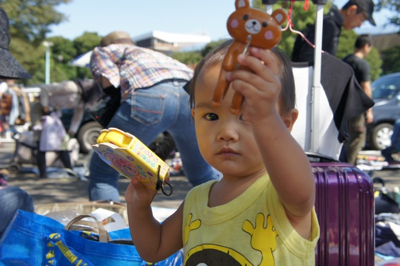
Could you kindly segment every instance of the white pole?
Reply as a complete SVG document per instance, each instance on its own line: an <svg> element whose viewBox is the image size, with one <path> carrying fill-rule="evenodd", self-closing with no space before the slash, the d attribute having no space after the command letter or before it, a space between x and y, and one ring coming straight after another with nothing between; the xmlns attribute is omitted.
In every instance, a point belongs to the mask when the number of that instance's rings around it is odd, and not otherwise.
<svg viewBox="0 0 400 266"><path fill-rule="evenodd" d="M272 14L273 10L273 5L272 4L270 5L266 5L266 13L270 15Z"/></svg>
<svg viewBox="0 0 400 266"><path fill-rule="evenodd" d="M315 30L315 38L314 61L314 66L313 83L311 95L312 100L311 105L311 125L310 148L310 152L317 152L319 145L319 139L320 135L319 128L320 113L320 94L322 93L321 78L321 70L322 60L321 56L322 48L323 21L323 4L317 4Z"/></svg>
<svg viewBox="0 0 400 266"><path fill-rule="evenodd" d="M50 84L50 46L51 46L54 44L50 42L44 41L43 44L46 48L45 59L45 83L46 85Z"/></svg>

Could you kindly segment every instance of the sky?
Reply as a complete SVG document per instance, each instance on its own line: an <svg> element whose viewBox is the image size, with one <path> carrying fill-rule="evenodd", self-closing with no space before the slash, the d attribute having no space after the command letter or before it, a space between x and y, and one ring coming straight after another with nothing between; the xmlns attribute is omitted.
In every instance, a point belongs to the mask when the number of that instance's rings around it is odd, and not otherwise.
<svg viewBox="0 0 400 266"><path fill-rule="evenodd" d="M52 32L48 36L60 36L72 40L82 35L85 31L98 33L101 37L115 30L120 30L128 32L133 38L140 35L148 33L154 30L183 34L201 34L209 36L213 40L217 40L229 37L226 27L226 21L229 16L235 9L234 0L140 0L73 0L71 3L59 5L56 9L67 16L69 20L51 28ZM378 27L374 27L366 21L361 28L354 30L359 34L365 33L378 34L389 32L393 32L393 28L382 28L386 21L387 13L379 14L375 12L374 17ZM340 9L347 0L335 0L334 2Z"/></svg>

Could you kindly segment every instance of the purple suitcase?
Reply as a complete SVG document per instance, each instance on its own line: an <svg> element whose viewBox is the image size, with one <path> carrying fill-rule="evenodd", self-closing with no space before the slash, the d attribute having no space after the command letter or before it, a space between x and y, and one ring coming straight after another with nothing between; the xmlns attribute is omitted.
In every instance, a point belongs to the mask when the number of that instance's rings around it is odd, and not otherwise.
<svg viewBox="0 0 400 266"><path fill-rule="evenodd" d="M316 265L323 266L374 266L374 206L373 185L370 177L364 172L352 165L345 163L324 161L322 158L321 162L311 162L316 183L316 200L315 207L319 222L320 228L320 237L316 249ZM312 160L317 159L317 155L311 155Z"/></svg>

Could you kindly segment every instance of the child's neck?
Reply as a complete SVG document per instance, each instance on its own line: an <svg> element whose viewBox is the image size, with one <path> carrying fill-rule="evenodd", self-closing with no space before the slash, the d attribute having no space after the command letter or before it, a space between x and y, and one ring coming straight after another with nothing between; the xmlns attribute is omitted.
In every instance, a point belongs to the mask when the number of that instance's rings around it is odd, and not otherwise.
<svg viewBox="0 0 400 266"><path fill-rule="evenodd" d="M249 188L255 181L266 173L266 169L262 169L264 170L250 176L237 178L238 177L232 178L234 177L225 176L218 182L213 185L210 191L208 205L208 207L216 207L228 203L236 198Z"/></svg>

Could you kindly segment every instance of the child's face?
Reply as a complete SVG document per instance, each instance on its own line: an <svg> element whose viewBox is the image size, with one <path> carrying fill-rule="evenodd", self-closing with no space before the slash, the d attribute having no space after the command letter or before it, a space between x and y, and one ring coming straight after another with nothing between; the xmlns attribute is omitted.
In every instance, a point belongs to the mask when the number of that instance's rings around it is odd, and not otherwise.
<svg viewBox="0 0 400 266"><path fill-rule="evenodd" d="M200 73L195 85L195 105L192 110L192 114L194 118L197 137L200 150L206 161L226 176L226 175L237 176L243 176L265 170L265 168L258 146L253 135L250 124L242 120L240 116L232 114L229 110L234 92L230 87L220 107L218 108L213 107L211 103L216 86L221 65L210 68L207 72Z"/></svg>

